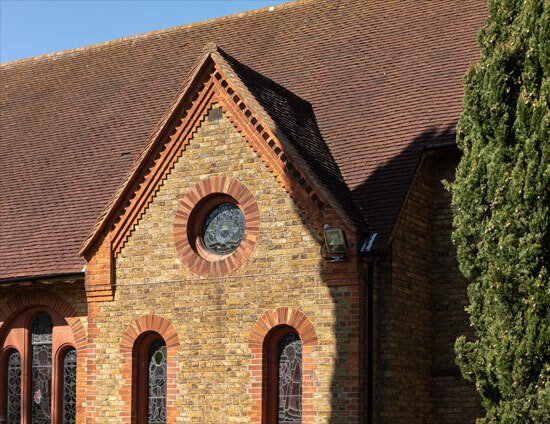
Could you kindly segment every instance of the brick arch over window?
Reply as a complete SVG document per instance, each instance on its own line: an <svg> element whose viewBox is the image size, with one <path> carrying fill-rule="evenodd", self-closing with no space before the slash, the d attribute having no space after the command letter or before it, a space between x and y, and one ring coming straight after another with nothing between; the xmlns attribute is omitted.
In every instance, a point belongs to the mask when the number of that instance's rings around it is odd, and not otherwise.
<svg viewBox="0 0 550 424"><path fill-rule="evenodd" d="M292 308L282 307L267 312L258 319L250 333L249 342L249 348L253 356L249 368L251 374L252 382L249 391L253 404L249 414L252 423L259 424L263 422L265 410L265 398L267 391L267 382L265 378L265 372L267 368L267 358L264 357L266 337L275 329L282 326L292 327L298 334L302 342L303 352L302 377L303 381L302 420L303 424L313 423L316 413L311 402L316 389L314 382L314 377L316 366L313 360L312 355L317 344L317 334L312 323L303 312Z"/></svg>
<svg viewBox="0 0 550 424"><path fill-rule="evenodd" d="M70 327L74 335L77 352L86 348L86 333L81 321L73 307L66 301L58 295L52 292L43 290L37 290L35 291L30 291L16 295L6 302L0 308L0 340L2 340L9 325L18 314L26 309L37 306L46 306L54 310L62 316Z"/></svg>
<svg viewBox="0 0 550 424"><path fill-rule="evenodd" d="M0 306L0 349L13 321L30 309L45 308L49 308L64 320L69 327L72 333L75 348L77 352L77 366L76 375L77 383L76 394L77 398L76 413L76 422L84 422L85 411L83 406L83 402L85 398L85 385L86 373L85 369L87 340L87 334L81 321L71 304L58 295L50 291L40 289L24 292L16 295ZM28 413L30 407L26 407L23 413ZM24 404L29 400L23 397L22 401ZM54 397L58 399L59 394L54 393ZM67 348L68 345L62 345L61 349ZM60 386L58 382L56 390L60 390ZM59 352L54 355L57 357Z"/></svg>
<svg viewBox="0 0 550 424"><path fill-rule="evenodd" d="M134 411L132 411L132 397L136 395L132 389L137 379L136 368L133 363L136 345L143 337L146 333L156 333L162 337L166 343L167 357L167 370L166 417L166 422L169 424L175 422L178 414L175 402L177 397L176 380L178 369L176 359L180 342L176 330L170 322L164 318L156 315L144 315L132 321L122 335L120 343L120 351L122 355L123 363L121 373L123 390L122 395L124 410L122 411L121 418L122 423L136 423L136 417Z"/></svg>
<svg viewBox="0 0 550 424"><path fill-rule="evenodd" d="M246 263L252 254L260 232L260 215L259 208L251 192L241 183L237 180L226 176L213 176L197 183L179 203L178 209L174 218L173 233L176 250L183 264L199 275L207 277L227 275ZM208 207L205 201L210 198L215 204L229 201L225 200L216 203L216 197L223 199L229 197L239 207L245 218L245 235L240 245L234 252L223 256L211 255L210 259L206 259L203 254L199 254L197 247L193 247L195 241L189 239L190 229L199 225L201 229L206 217L204 214L208 213L213 209Z"/></svg>

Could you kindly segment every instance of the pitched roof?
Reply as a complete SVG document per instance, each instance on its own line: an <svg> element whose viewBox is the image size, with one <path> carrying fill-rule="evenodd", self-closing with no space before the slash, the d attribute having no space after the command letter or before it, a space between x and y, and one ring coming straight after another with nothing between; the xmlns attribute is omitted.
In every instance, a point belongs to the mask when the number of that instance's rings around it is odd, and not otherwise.
<svg viewBox="0 0 550 424"><path fill-rule="evenodd" d="M335 160L332 155L319 130L314 112L310 103L292 93L288 90L236 60L221 49L217 48L217 53L224 60L220 64L226 63L232 72L236 74L244 92L257 101L262 112L268 115L263 119L275 130L275 134L281 142L286 142L285 151L299 158L301 168L310 174L324 186L335 198L333 202L328 201L338 210L342 210L342 215L349 217L355 230L365 233L367 229L365 218L359 210Z"/></svg>
<svg viewBox="0 0 550 424"><path fill-rule="evenodd" d="M283 161L289 170L295 170L297 182L304 179L310 188L314 188L350 228L364 235L367 231L367 226L355 203L335 161L320 134L311 105L270 80L242 64L230 56L213 43L208 43L199 59L172 104L168 109L125 178L104 210L80 249L80 253L84 254L100 234L103 229L111 221L118 221L128 208L128 197L130 203L139 202L144 209L148 203L142 203L144 194L137 194L144 186L148 186L148 197L155 188L153 173L166 173L170 169L162 166L156 167L156 162L166 164L171 161L160 158L159 151L164 152L167 144L179 142L174 134L179 133L185 108L193 109L193 101L208 83L212 73L223 73L225 82L229 82L237 91L232 94L237 96L241 108L253 108L249 120L253 118L271 131L281 145L281 153L290 158L292 166L287 160ZM189 124L193 125L193 120L200 119L195 111ZM268 141L263 139L265 148L269 148ZM167 150L167 156L174 147Z"/></svg>
<svg viewBox="0 0 550 424"><path fill-rule="evenodd" d="M486 15L485 1L351 0L307 0L233 16L122 39L100 45L3 64L1 74L0 155L0 278L81 271L84 262L78 255L79 246L154 131L206 42L215 42L234 58L312 105L320 132L355 200L373 230L379 233L382 246L388 239L409 186L423 145L441 142L437 135L456 124L461 108L461 78L470 62L478 58L475 36ZM323 151L313 155L321 161Z"/></svg>

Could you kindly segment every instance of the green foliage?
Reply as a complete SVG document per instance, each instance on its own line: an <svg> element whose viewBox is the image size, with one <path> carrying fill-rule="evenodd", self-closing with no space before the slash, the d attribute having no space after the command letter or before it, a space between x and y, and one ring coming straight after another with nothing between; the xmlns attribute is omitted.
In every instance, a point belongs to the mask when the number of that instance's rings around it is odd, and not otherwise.
<svg viewBox="0 0 550 424"><path fill-rule="evenodd" d="M475 383L487 412L481 423L550 423L550 136L550 0L489 0L489 19L478 37L482 52L481 61L470 69L465 77L464 109L458 128L457 139L463 154L452 189L453 195L454 229L453 236L461 271L470 282L468 291L470 303L468 309L475 336L473 340L458 339L455 346L457 361L464 376Z"/></svg>

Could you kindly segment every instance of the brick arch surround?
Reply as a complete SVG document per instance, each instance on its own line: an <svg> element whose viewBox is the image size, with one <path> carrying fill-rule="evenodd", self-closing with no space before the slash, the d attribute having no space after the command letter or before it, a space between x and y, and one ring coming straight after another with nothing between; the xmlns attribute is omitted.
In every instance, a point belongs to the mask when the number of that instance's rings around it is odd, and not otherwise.
<svg viewBox="0 0 550 424"><path fill-rule="evenodd" d="M58 312L65 320L70 327L73 333L77 350L83 350L86 346L86 333L81 321L73 307L65 300L56 294L45 290L38 290L34 291L30 291L16 295L6 302L0 308L0 339L1 341L12 320L22 311L34 306L46 306Z"/></svg>
<svg viewBox="0 0 550 424"><path fill-rule="evenodd" d="M313 398L316 388L314 377L316 366L311 355L317 344L317 334L312 323L303 312L292 308L282 307L267 312L260 317L255 324L250 334L249 341L249 348L252 354L249 370L251 374L252 380L249 392L253 402L252 408L249 413L249 417L252 423L259 424L263 422L264 397L266 392L267 383L264 379L264 373L266 365L266 359L264 355L264 342L270 331L280 326L290 326L296 330L302 341L303 356L302 371L303 384L302 389L302 420L303 424L313 423L316 413L311 402Z"/></svg>
<svg viewBox="0 0 550 424"><path fill-rule="evenodd" d="M34 290L15 295L0 307L0 341L1 343L8 330L12 321L22 312L27 309L38 306L45 306L52 309L62 316L69 326L74 336L75 348L77 352L77 369L76 373L77 385L77 393L76 422L85 422L85 410L83 403L86 395L85 388L86 373L85 366L86 361L87 335L83 325L74 308L65 300L55 293L45 290Z"/></svg>
<svg viewBox="0 0 550 424"><path fill-rule="evenodd" d="M180 342L176 330L170 322L164 318L156 315L144 315L132 321L122 335L120 343L120 350L123 360L121 375L122 379L122 396L124 408L120 417L122 423L136 423L136 417L132 410L132 397L136 395L132 390L137 377L136 373L137 369L133 365L133 353L136 342L144 333L153 332L157 333L165 340L167 351L167 369L166 418L168 424L175 422L178 414L175 403L177 396L176 381L178 370L176 358Z"/></svg>
<svg viewBox="0 0 550 424"><path fill-rule="evenodd" d="M181 260L190 270L204 277L227 275L245 263L252 254L260 232L260 214L258 206L253 196L245 186L234 178L223 176L215 176L205 179L196 184L179 203L179 206L174 218L173 233L176 249ZM188 238L188 228L198 224L202 225L202 221L193 218L203 201L210 196L225 195L235 200L245 217L245 235L239 247L234 252L217 258L214 254L209 260L201 254L197 253L197 249L193 247L194 242Z"/></svg>

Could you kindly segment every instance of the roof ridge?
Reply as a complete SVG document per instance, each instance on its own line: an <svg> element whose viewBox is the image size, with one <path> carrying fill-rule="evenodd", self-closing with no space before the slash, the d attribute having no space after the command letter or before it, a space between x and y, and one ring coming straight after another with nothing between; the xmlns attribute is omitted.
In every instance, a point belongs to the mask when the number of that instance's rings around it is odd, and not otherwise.
<svg viewBox="0 0 550 424"><path fill-rule="evenodd" d="M0 63L0 69L3 69L23 64L29 62L35 62L49 59L53 60L70 55L119 44L130 41L144 39L155 36L163 35L182 30L210 24L223 21L243 18L267 12L280 11L310 3L318 0L289 0L289 2L241 12L189 23L180 25L122 37L88 45L59 51L52 52L11 61Z"/></svg>

